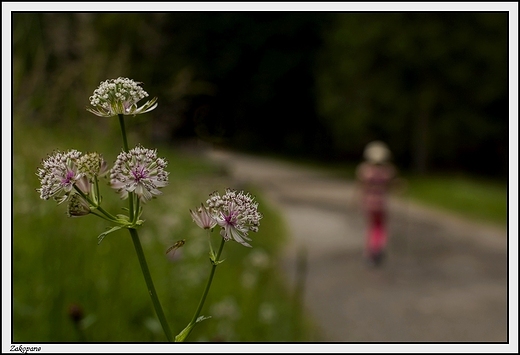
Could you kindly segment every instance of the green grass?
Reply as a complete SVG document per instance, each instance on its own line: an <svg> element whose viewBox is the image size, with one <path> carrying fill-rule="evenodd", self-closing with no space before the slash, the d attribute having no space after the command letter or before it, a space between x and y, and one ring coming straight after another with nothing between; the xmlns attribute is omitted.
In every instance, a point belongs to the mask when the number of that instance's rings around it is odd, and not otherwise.
<svg viewBox="0 0 520 355"><path fill-rule="evenodd" d="M458 175L434 175L422 177L414 176L406 178L408 187L406 194L412 199L422 203L456 213L462 216L472 219L504 226L505 228L507 221L507 185L496 181L492 181L474 177L470 177Z"/></svg>
<svg viewBox="0 0 520 355"><path fill-rule="evenodd" d="M83 340L97 342L145 342L166 341L151 304L129 234L125 230L108 235L99 246L96 237L110 225L97 217L66 218L64 206L58 206L52 201L42 201L35 190L39 183L35 173L42 159L55 149L75 148L84 152L98 150L110 162L114 160L121 144L116 125L108 120L101 120L96 130L86 127L80 130L69 127L52 130L15 121L13 135L13 265L13 342L74 342ZM213 318L198 324L188 341L274 342L311 341L318 339L310 320L300 313L291 288L285 286L278 269L279 252L287 234L283 222L277 213L251 185L248 190L256 194L263 217L259 233L251 235L253 248L249 249L232 242L226 244L223 254L225 261L217 268L215 278L202 314ZM228 186L220 168L167 146L157 146L159 155L169 159L170 185L163 189L163 195L147 204L143 216L146 221L139 232L145 253L159 297L174 335L186 326L196 308L210 270L206 234L191 221L188 210L206 199L208 194L217 189L222 192ZM507 218L507 190L505 184L458 176L434 176L420 177L407 176L408 188L403 196L468 217L503 225ZM105 208L117 214L127 204L106 187L103 192ZM69 309L75 303L84 310L83 332L77 332L68 314ZM167 248L179 239L186 239L186 244L170 259L165 253ZM352 179L352 169L335 168L334 173L346 179ZM216 247L219 238L215 231L212 239ZM137 137L130 135L130 144L137 142Z"/></svg>
<svg viewBox="0 0 520 355"><path fill-rule="evenodd" d="M111 123L100 123L108 127L99 131L85 130L54 130L15 122L13 128L13 220L12 251L13 341L22 343L39 342L147 342L166 341L150 300L129 233L123 230L110 234L98 245L96 236L110 226L108 222L94 216L68 218L65 214L66 206L41 200L35 190L39 183L35 173L42 159L54 150L74 148L84 152L96 150L104 154L107 161L112 162L120 148L119 134L110 133ZM310 321L299 322L301 315L294 307L292 290L284 286L278 271L278 254L286 236L285 227L277 212L257 193L263 217L259 232L251 234L253 248L249 249L233 242L226 243L222 256L225 260L217 269L202 315L213 317L197 325L187 341L227 341L284 342L312 340ZM190 320L197 306L211 268L208 256L207 234L191 221L189 210L207 199L208 194L217 189L223 194L222 173L217 167L163 145L158 150L158 155L169 159L170 183L159 198L147 203L143 217L146 221L138 231L159 298L174 336L181 331ZM103 185L104 208L116 215L127 202L120 201L116 193ZM71 305L79 305L84 313L81 330L77 332L69 315ZM164 254L168 247L181 238L187 243L172 256ZM213 231L212 240L215 247L219 241L218 231ZM129 142L136 142L133 136Z"/></svg>

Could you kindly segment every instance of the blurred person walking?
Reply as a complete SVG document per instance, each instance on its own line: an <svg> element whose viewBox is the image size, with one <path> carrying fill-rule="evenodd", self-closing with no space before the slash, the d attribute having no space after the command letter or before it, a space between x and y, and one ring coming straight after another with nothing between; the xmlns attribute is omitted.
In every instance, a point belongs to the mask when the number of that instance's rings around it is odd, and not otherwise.
<svg viewBox="0 0 520 355"><path fill-rule="evenodd" d="M387 209L386 202L389 191L396 177L396 170L393 164L390 164L391 152L385 143L381 141L373 141L366 145L363 153L364 161L356 168L356 176L360 185L361 199L361 205L367 220L366 248L365 255L372 264L378 266L381 262L384 256L388 237L387 226Z"/></svg>

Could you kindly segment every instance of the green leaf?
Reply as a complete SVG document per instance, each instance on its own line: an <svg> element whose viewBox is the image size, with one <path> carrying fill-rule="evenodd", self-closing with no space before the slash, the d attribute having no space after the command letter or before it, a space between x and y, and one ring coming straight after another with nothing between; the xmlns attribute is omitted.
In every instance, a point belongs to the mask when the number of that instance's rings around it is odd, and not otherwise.
<svg viewBox="0 0 520 355"><path fill-rule="evenodd" d="M114 226L109 230L100 234L98 237L98 243L99 245L102 241L108 234L118 230L124 227L122 226Z"/></svg>
<svg viewBox="0 0 520 355"><path fill-rule="evenodd" d="M175 338L175 342L184 342L184 341L191 331L195 325L197 323L189 323L187 327L180 332Z"/></svg>
<svg viewBox="0 0 520 355"><path fill-rule="evenodd" d="M129 217L127 215L121 214L117 214L116 217L121 220L128 221L129 221Z"/></svg>
<svg viewBox="0 0 520 355"><path fill-rule="evenodd" d="M196 322L196 324L201 322L207 319L209 319L212 317L210 316L199 316L196 321L195 324Z"/></svg>
<svg viewBox="0 0 520 355"><path fill-rule="evenodd" d="M199 316L195 322L196 323L192 323L190 322L186 327L186 328L181 331L175 338L175 342L183 342L186 338L191 332L195 325L207 319L211 319L211 316Z"/></svg>
<svg viewBox="0 0 520 355"><path fill-rule="evenodd" d="M217 265L225 261L225 259L220 260L218 261L211 259L211 261L213 265Z"/></svg>
<svg viewBox="0 0 520 355"><path fill-rule="evenodd" d="M217 261L216 259L217 257L213 250L212 249L209 253L209 258L211 262L213 265L217 265L223 262L225 259Z"/></svg>

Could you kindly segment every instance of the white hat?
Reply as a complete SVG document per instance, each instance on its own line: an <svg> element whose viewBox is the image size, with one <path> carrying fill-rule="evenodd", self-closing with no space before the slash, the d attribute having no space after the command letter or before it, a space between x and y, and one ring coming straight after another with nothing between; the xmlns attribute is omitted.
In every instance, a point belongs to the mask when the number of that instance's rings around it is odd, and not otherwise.
<svg viewBox="0 0 520 355"><path fill-rule="evenodd" d="M380 141L375 141L368 143L364 150L364 158L368 161L376 164L385 162L390 159L391 153L387 146L384 142Z"/></svg>

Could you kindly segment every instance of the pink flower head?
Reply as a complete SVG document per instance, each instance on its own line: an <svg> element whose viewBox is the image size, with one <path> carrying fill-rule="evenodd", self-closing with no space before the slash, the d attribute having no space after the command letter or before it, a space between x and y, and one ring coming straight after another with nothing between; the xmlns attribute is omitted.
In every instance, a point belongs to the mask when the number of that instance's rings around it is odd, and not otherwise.
<svg viewBox="0 0 520 355"><path fill-rule="evenodd" d="M40 194L41 199L48 200L51 196L60 203L61 203L67 199L75 184L82 179L83 173L79 172L77 166L77 161L80 157L82 153L76 150L70 150L64 153L59 151L57 151L42 162L43 168L39 168L36 174L40 178L41 188L37 189Z"/></svg>
<svg viewBox="0 0 520 355"><path fill-rule="evenodd" d="M263 216L258 210L258 205L250 195L242 191L237 193L234 189L226 189L226 193L221 197L217 192L212 193L207 201L207 205L212 212L213 217L221 228L221 236L227 241L231 239L247 247L252 247L246 241L252 241L248 236L249 231L257 232L260 220Z"/></svg>
<svg viewBox="0 0 520 355"><path fill-rule="evenodd" d="M197 208L197 210L193 212L190 208L190 213L194 222L201 228L204 229L212 229L217 225L217 221L213 218L208 208L201 203L201 207Z"/></svg>
<svg viewBox="0 0 520 355"><path fill-rule="evenodd" d="M168 185L168 173L164 170L167 166L167 161L161 158L157 158L156 150L150 150L139 145L128 152L120 152L113 167L110 171L111 187L117 190L121 194L121 198L126 199L129 192L134 192L140 199L143 203L162 193L158 189Z"/></svg>

